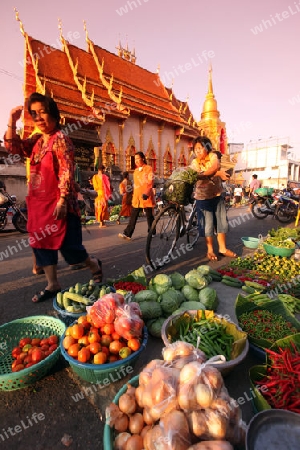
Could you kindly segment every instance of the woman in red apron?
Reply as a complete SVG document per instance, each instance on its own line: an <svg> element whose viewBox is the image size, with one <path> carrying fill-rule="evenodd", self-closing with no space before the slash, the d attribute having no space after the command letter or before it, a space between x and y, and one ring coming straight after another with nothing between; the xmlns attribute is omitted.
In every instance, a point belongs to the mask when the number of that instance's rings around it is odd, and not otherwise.
<svg viewBox="0 0 300 450"><path fill-rule="evenodd" d="M27 140L21 140L16 133L16 123L22 115L23 106L15 107L11 112L5 137L5 146L10 151L30 158L30 169L29 190L27 195L29 244L33 249L38 266L43 268L48 283L45 289L34 296L32 302L38 302L53 298L61 289L57 276L58 249L69 265L84 263L91 269L95 283L102 282L102 272L101 261L90 258L82 244L81 224L74 178L74 147L71 141L60 129L60 114L54 99L35 92L28 99L28 110L40 133Z"/></svg>

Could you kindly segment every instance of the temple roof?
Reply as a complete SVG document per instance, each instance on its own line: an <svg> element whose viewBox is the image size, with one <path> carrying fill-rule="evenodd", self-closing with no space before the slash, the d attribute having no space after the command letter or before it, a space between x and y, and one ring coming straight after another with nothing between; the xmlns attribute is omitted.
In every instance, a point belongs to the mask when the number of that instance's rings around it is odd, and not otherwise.
<svg viewBox="0 0 300 450"><path fill-rule="evenodd" d="M51 95L57 103L62 116L71 120L78 120L83 117L89 116L90 125L99 125L105 121L105 116L125 119L130 115L139 115L151 117L164 122L168 122L176 127L180 127L188 136L193 137L198 134L198 130L187 103L178 101L174 95L170 96L169 90L163 85L158 74L149 71L133 63L96 45L87 37L88 50L86 51L70 44L61 34L62 50L50 46L26 34L22 25L21 30L25 38L26 45L25 94L26 99L34 90ZM40 50L46 47L47 51Z"/></svg>

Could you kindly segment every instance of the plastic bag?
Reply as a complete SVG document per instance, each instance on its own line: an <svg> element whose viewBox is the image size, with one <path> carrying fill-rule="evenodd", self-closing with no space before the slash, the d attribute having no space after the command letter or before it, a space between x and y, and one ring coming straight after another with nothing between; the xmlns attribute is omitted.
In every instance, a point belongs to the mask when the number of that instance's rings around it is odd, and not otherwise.
<svg viewBox="0 0 300 450"><path fill-rule="evenodd" d="M180 369L190 362L195 361L202 363L206 361L206 357L205 353L200 350L195 348L192 344L182 341L177 341L170 344L163 348L162 351L163 359L168 362L172 362L172 366Z"/></svg>
<svg viewBox="0 0 300 450"><path fill-rule="evenodd" d="M110 293L104 295L91 306L87 306L86 310L92 319L93 325L99 328L109 323L113 323L116 317L117 308L121 306L124 301L124 297L122 295L114 293Z"/></svg>
<svg viewBox="0 0 300 450"><path fill-rule="evenodd" d="M137 338L141 337L144 325L144 323L141 317L140 313L137 312L137 307L134 302L127 305L121 306L117 309L116 316L114 323L114 327L117 334L118 334L125 339L129 340L132 338Z"/></svg>

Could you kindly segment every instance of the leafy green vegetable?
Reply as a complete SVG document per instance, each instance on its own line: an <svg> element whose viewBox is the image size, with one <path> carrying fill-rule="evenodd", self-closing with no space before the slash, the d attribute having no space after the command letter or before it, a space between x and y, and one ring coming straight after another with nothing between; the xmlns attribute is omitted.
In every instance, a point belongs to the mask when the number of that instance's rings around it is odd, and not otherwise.
<svg viewBox="0 0 300 450"><path fill-rule="evenodd" d="M199 291L199 300L205 307L205 309L210 310L216 311L217 308L219 303L216 290L213 288L209 287L205 287Z"/></svg>
<svg viewBox="0 0 300 450"><path fill-rule="evenodd" d="M134 301L138 303L142 302L143 301L157 301L158 297L158 295L153 290L147 289L146 290L142 290L136 293L134 297Z"/></svg>
<svg viewBox="0 0 300 450"><path fill-rule="evenodd" d="M142 316L145 321L151 319L157 318L162 316L162 309L160 305L160 303L149 301L145 301L140 303L139 304L141 310Z"/></svg>
<svg viewBox="0 0 300 450"><path fill-rule="evenodd" d="M170 277L168 275L164 274L157 274L153 279L153 283L154 289L159 295L162 294L168 290L172 285L172 281Z"/></svg>
<svg viewBox="0 0 300 450"><path fill-rule="evenodd" d="M185 275L185 278L188 284L192 287L196 289L202 289L208 285L207 280L200 274L198 270L194 269L190 271Z"/></svg>
<svg viewBox="0 0 300 450"><path fill-rule="evenodd" d="M164 313L169 316L170 315L177 309L178 309L181 303L177 294L177 290L170 289L169 290L163 293L161 297L161 303L160 303L163 313Z"/></svg>
<svg viewBox="0 0 300 450"><path fill-rule="evenodd" d="M180 289L186 284L184 276L178 272L175 272L169 275L171 279L172 283L172 285L175 289L179 290Z"/></svg>
<svg viewBox="0 0 300 450"><path fill-rule="evenodd" d="M199 301L199 294L198 290L194 288L189 285L185 285L182 289L181 291L185 297L188 301Z"/></svg>
<svg viewBox="0 0 300 450"><path fill-rule="evenodd" d="M158 338L161 338L161 332L163 324L166 319L162 317L158 317L158 318L147 321L146 324L148 330L151 335Z"/></svg>

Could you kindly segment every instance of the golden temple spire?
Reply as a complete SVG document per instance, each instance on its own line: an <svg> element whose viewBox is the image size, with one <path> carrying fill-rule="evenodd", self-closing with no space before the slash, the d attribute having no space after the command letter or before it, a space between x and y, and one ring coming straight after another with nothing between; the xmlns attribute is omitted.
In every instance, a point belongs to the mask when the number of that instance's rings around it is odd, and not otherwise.
<svg viewBox="0 0 300 450"><path fill-rule="evenodd" d="M206 99L205 99L201 116L201 119L218 119L220 115L219 111L217 109L217 102L214 95L213 91L212 76L212 68L211 63L209 69L208 91L206 95Z"/></svg>

